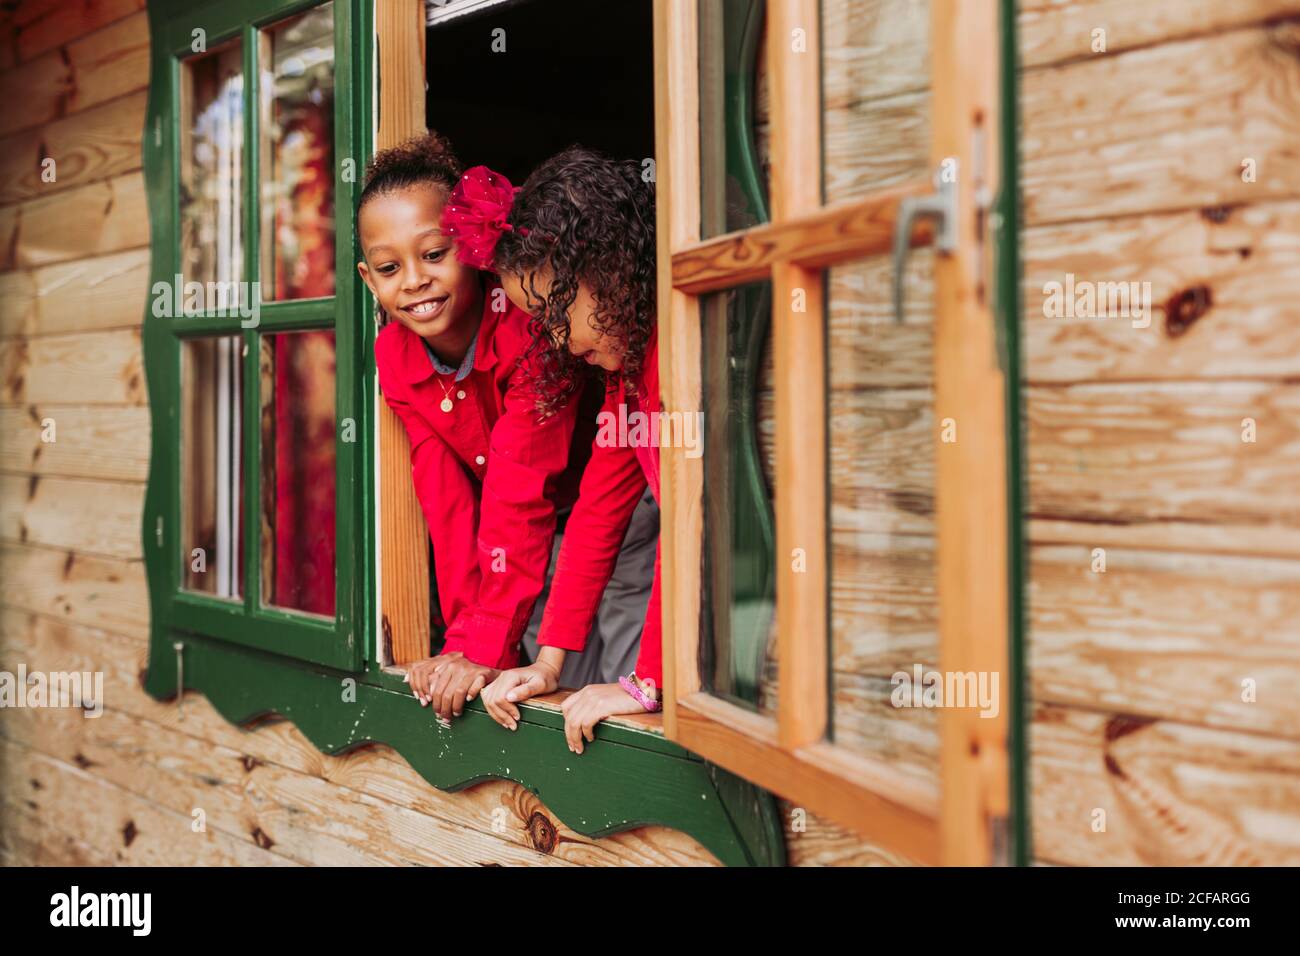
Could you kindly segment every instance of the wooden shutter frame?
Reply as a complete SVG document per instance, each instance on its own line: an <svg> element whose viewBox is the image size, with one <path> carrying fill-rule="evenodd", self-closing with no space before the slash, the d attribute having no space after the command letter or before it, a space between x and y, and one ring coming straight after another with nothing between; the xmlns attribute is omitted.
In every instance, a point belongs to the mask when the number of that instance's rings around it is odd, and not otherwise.
<svg viewBox="0 0 1300 956"><path fill-rule="evenodd" d="M430 589L429 532L411 477L410 442L402 423L381 397L377 403L379 482L378 500L380 556L379 567L380 609L378 658L387 664L407 664L427 657L430 651ZM425 130L425 38L424 4L402 0L374 0L375 32L379 55L375 60L378 77L375 151L391 147Z"/></svg>
<svg viewBox="0 0 1300 956"><path fill-rule="evenodd" d="M1006 749L1007 682L1001 680L999 718L981 718L971 709L940 712L942 788L901 774L885 761L850 753L827 741L828 571L825 338L822 268L890 250L900 202L934 191L928 179L880 190L861 200L825 207L821 205L820 12L818 0L768 0L768 61L772 79L772 223L705 241L700 240L698 0L655 0L656 117L662 396L667 409L700 409L701 394L699 295L772 276L776 425L777 600L779 688L776 718L741 708L700 690L699 660L703 509L703 462L680 449L662 448L665 734L715 763L918 862L978 865L993 862L993 820L1006 814L1009 800ZM996 0L932 0L933 122L931 166L957 159L960 243L956 255L936 258L935 418L959 417L962 442L937 446L937 528L941 669L1006 672L1008 660L1006 477L1004 394L990 294L991 248L984 236L988 197L997 194L1000 49ZM780 307L797 287L804 290L807 312L796 315ZM930 244L934 231L924 222L913 231L912 246ZM793 571L792 548L804 549L808 571ZM791 50L794 29L805 30L806 53Z"/></svg>

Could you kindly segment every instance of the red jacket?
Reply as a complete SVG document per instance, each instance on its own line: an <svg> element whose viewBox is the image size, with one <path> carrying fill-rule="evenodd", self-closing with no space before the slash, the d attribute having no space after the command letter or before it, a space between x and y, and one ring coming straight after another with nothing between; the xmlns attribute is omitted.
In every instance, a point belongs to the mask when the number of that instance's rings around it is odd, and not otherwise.
<svg viewBox="0 0 1300 956"><path fill-rule="evenodd" d="M379 332L374 350L384 399L401 419L410 438L413 482L433 540L434 568L443 619L449 624L443 653L461 651L470 661L498 668L517 666L520 639L530 619L550 562L557 510L573 503L594 430L592 393L599 400L598 388L541 422L526 372L518 363L529 347L528 315L506 302L507 312L494 312L494 282L487 289L471 372L458 384L451 375L437 375L420 336L392 321ZM447 393L454 403L450 413L439 408Z"/></svg>
<svg viewBox="0 0 1300 956"><path fill-rule="evenodd" d="M578 500L569 517L542 623L538 643L576 651L582 651L604 591L612 575L631 517L648 482L656 502L660 494L658 446L646 442L633 447L594 441L590 460L582 479ZM599 416L604 422L608 413L617 422L637 411L649 414L661 411L656 333L649 343L641 372L630 395L626 379L609 393ZM660 554L657 547L653 580L636 668L637 676L662 688L660 585ZM626 404L626 413L620 418L619 404Z"/></svg>

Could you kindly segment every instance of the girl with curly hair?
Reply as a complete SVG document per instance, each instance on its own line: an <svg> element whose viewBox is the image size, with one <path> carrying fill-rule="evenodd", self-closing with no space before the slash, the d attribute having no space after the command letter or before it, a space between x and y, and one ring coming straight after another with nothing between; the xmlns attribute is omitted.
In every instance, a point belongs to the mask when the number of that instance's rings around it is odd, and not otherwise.
<svg viewBox="0 0 1300 956"><path fill-rule="evenodd" d="M655 213L653 189L635 162L617 162L583 147L572 147L543 163L494 218L476 215L472 190L459 189L449 205L449 216L470 232L488 236L493 262L511 302L532 315L533 363L540 411L552 413L594 376L605 383L606 398L601 420L627 420L633 410L649 415L660 411L657 346ZM569 652L583 652L591 623L618 560L620 544L647 487L656 502L659 494L659 457L654 443L608 441L603 430L595 443L565 535L541 624L539 656L532 665L503 672L482 694L486 709L498 722L511 727L518 718L517 702L556 689L557 675ZM635 668L614 682L588 685L564 701L565 729L570 751L581 754L597 723L609 716L659 710L661 681L660 561L656 544L653 581Z"/></svg>
<svg viewBox="0 0 1300 956"><path fill-rule="evenodd" d="M375 343L375 356L383 397L401 420L410 439L413 482L431 534L438 601L447 628L442 654L413 664L407 678L416 696L446 719L458 714L498 673L519 663L521 641L532 618L550 566L558 515L574 502L601 394L595 387L584 410L579 396L551 405L552 414L539 421L538 396L522 363L531 346L528 315L511 305L497 281L442 228L443 208L464 172L446 140L430 132L376 154L369 165L356 216L362 256L357 270L378 301L383 325Z"/></svg>

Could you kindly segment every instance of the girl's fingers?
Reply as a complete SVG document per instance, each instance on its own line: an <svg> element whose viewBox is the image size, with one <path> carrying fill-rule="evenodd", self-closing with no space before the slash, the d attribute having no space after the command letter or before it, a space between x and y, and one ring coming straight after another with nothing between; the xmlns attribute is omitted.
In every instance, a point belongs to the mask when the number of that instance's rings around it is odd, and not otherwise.
<svg viewBox="0 0 1300 956"><path fill-rule="evenodd" d="M496 691L491 685L483 691L480 698L486 711L491 719L498 723L504 725L502 719Z"/></svg>
<svg viewBox="0 0 1300 956"><path fill-rule="evenodd" d="M448 682L448 690L444 699L448 709L448 716L460 716L464 707L465 695L472 678L470 674L455 677Z"/></svg>
<svg viewBox="0 0 1300 956"><path fill-rule="evenodd" d="M545 690L545 683L539 675L529 675L526 679L518 680L506 696L506 699L512 702L516 702L528 699Z"/></svg>
<svg viewBox="0 0 1300 956"><path fill-rule="evenodd" d="M565 725L564 729L567 742L570 750L576 753L581 753L581 736L578 725L574 721L571 715L566 715Z"/></svg>
<svg viewBox="0 0 1300 956"><path fill-rule="evenodd" d="M478 675L470 673L456 683L455 692L453 696L453 715L462 716L470 689L478 679Z"/></svg>
<svg viewBox="0 0 1300 956"><path fill-rule="evenodd" d="M482 674L478 674L474 678L469 687L466 697L467 702L472 701L479 695L487 683L486 676Z"/></svg>
<svg viewBox="0 0 1300 956"><path fill-rule="evenodd" d="M430 702L439 715L445 718L449 717L450 711L446 705L451 702L446 699L450 681L447 674L439 674L434 680L429 693Z"/></svg>

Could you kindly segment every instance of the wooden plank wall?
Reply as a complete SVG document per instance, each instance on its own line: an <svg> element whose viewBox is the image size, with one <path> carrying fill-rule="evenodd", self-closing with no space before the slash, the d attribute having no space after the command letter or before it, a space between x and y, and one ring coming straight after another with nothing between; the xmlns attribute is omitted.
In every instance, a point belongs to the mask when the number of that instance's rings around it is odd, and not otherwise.
<svg viewBox="0 0 1300 956"><path fill-rule="evenodd" d="M1300 704L1300 435L1299 244L1300 0L1121 0L1022 0L1025 308L1033 832L1037 861L1060 864L1300 863ZM138 149L148 65L143 0L72 4L23 0L0 19L0 91L14 108L0 119L0 657L0 670L104 670L108 708L98 721L54 709L0 714L0 863L700 863L709 856L684 835L653 828L593 842L565 830L525 790L498 782L452 796L431 789L386 747L326 758L285 721L241 732L192 694L183 718L140 691L148 612L138 531L150 431L138 339L147 288L147 228ZM837 649L838 706L858 699L862 740L892 718L872 681L930 647L923 509L890 496L885 514L910 522L915 555L892 544L885 560L844 552L833 584L844 634L889 624L894 644ZM853 135L850 114L826 150L844 190L904 173L924 151L926 97L914 91L915 39L869 29L903 0L861 2L856 44L878 51L856 107L898 134L886 140ZM879 467L896 487L925 493L924 436L903 399L929 361L922 309L882 348L852 323L887 324L874 294L840 315L866 385L839 393L865 437L892 440ZM1124 321L1046 319L1042 287L1067 272L1095 281L1151 281L1156 312L1148 330ZM837 828L785 806L792 864L905 863ZM935 739L921 729L890 744L917 769L933 765ZM881 287L885 267L873 262L837 278L849 288ZM915 256L908 302L925 299L925 260ZM865 472L836 484L838 496L872 487ZM42 183L40 159L56 158L57 181ZM1256 420L1256 442L1241 442L1241 419ZM1092 30L1106 29L1107 52L1092 53ZM195 807L206 811L206 833L189 829ZM1106 548L1106 573L1092 572L1094 548ZM54 419L56 442L40 440L44 420ZM1240 699L1244 679L1256 681L1256 700ZM1255 160L1255 181L1241 179L1244 160ZM1097 809L1106 812L1106 831L1092 831Z"/></svg>
<svg viewBox="0 0 1300 956"><path fill-rule="evenodd" d="M1300 864L1300 570L1300 305L1300 248L1296 227L1300 180L1300 3L1295 0L1155 0L1141 4L1094 0L1064 4L1027 0L1022 6L1025 228L1024 327L1030 569L1029 607L1035 852L1040 861L1069 864ZM1095 281L1149 281L1155 309L1149 329L1122 318L1067 320L1044 316L1044 286L1069 274ZM1256 441L1243 441L1243 418L1256 421ZM1096 548L1105 548L1106 572L1092 571ZM1098 28L1105 28L1106 53L1091 50ZM1107 816L1106 832L1091 829L1097 809ZM1254 700L1242 699L1246 680L1256 687Z"/></svg>
<svg viewBox="0 0 1300 956"><path fill-rule="evenodd" d="M139 687L147 650L148 602L141 556L140 521L151 426L141 367L140 328L148 287L148 221L140 166L148 68L148 32L143 0L20 0L0 13L0 198L0 663L0 671L103 671L106 706L102 717L89 720L70 710L7 709L0 713L0 864L290 865L331 864L712 865L714 857L685 835L653 826L594 842L566 829L525 788L495 781L452 796L433 789L388 747L375 746L340 757L323 756L287 721L271 721L246 732L229 724L198 695L188 695L181 720L174 705L155 702ZM40 159L56 159L56 181L42 182ZM53 419L55 442L42 442L42 422ZM194 811L203 810L205 830L194 831ZM412 719L433 719L413 704Z"/></svg>
<svg viewBox="0 0 1300 956"><path fill-rule="evenodd" d="M1037 862L1069 865L1300 864L1300 554L1300 243L1300 1L1021 0L1025 431L1027 439L1028 622L1031 692L1032 835ZM875 453L832 456L836 723L846 745L871 748L925 774L937 767L937 738L914 718L889 708L883 678L898 662L931 664L934 631L930 523L934 421L923 379L929 363L925 267L913 259L907 325L890 325L887 262L868 263L831 279L831 338L861 376L832 383L838 422ZM841 197L913 174L926 155L929 97L914 82L925 47L905 0L865 0L839 31L841 58L826 96L827 190ZM1049 319L1044 286L1069 274L1093 282L1150 282L1154 313L1147 329L1126 318ZM817 842L842 860L874 849L819 823ZM1243 441L1243 419L1255 422L1255 442ZM1105 52L1092 50L1097 29L1105 30ZM1093 569L1097 548L1105 550L1105 573ZM1243 700L1243 682L1253 682L1255 699ZM856 297L835 290L855 282Z"/></svg>

